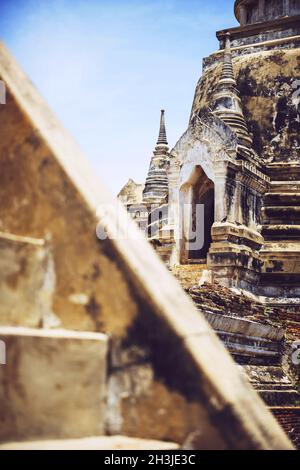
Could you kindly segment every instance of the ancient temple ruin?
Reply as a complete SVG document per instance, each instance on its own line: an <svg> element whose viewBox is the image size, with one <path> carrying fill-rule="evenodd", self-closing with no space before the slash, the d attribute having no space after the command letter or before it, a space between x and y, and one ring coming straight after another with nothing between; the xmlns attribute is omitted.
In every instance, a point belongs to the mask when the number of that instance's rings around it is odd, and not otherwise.
<svg viewBox="0 0 300 470"><path fill-rule="evenodd" d="M217 32L220 49L203 60L203 73L197 85L188 127L172 150L168 151L164 118L162 113L159 137L152 159L142 198L137 202L145 207L148 215L148 227L146 232L156 250L208 320L265 401L295 442L299 445L299 374L289 358L291 345L300 337L300 221L299 217L300 185L300 110L299 106L300 72L300 2L291 0L236 0L235 13L240 26ZM136 202L129 199L126 206L133 208ZM145 215L139 221L144 229Z"/></svg>
<svg viewBox="0 0 300 470"><path fill-rule="evenodd" d="M0 449L91 448L118 449L291 449L299 443L298 368L290 360L290 347L299 334L299 317L297 275L297 181L299 124L294 97L288 94L299 68L299 18L294 15L252 25L218 33L222 48L205 61L204 74L197 87L189 127L171 152L168 148L165 117L162 111L158 141L151 160L146 186L130 180L119 196L139 224L144 224L150 243L128 215L119 201L107 192L84 156L3 44L0 44L0 82L6 93L0 107ZM203 245L195 250L191 246L198 205L204 208L204 217L210 230L205 231ZM166 263L173 276L151 247L151 243Z"/></svg>

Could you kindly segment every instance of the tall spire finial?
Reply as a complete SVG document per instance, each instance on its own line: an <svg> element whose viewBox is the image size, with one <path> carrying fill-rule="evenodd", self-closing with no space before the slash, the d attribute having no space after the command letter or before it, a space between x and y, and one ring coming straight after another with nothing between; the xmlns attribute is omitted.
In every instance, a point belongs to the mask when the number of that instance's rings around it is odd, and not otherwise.
<svg viewBox="0 0 300 470"><path fill-rule="evenodd" d="M225 44L225 48L226 52L231 52L231 39L230 41L231 36L229 31L227 31L225 37L226 37Z"/></svg>
<svg viewBox="0 0 300 470"><path fill-rule="evenodd" d="M225 83L236 86L236 81L234 76L232 60L231 45L230 34L228 31L226 34L225 48L224 51L224 56L222 72L221 77L219 82L219 86Z"/></svg>
<svg viewBox="0 0 300 470"><path fill-rule="evenodd" d="M165 118L165 111L161 109L160 125L159 134L156 146L152 156L143 194L143 201L146 203L160 203L166 199L168 192L168 181L167 168L169 157L169 151L166 133Z"/></svg>
<svg viewBox="0 0 300 470"><path fill-rule="evenodd" d="M245 147L251 148L252 144L252 140L249 134L242 108L242 106L236 80L234 75L233 68L231 48L230 33L227 31L224 53L222 72L214 94L214 99L213 112L237 134L239 143Z"/></svg>
<svg viewBox="0 0 300 470"><path fill-rule="evenodd" d="M161 144L168 145L166 133L165 120L165 110L161 110L160 126L158 139L157 144L158 145L163 145Z"/></svg>

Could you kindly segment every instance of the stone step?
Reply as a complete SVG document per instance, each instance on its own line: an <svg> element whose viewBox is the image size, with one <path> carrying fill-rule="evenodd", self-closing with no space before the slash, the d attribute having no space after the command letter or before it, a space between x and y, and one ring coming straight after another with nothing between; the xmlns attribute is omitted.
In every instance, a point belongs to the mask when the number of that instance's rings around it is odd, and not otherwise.
<svg viewBox="0 0 300 470"><path fill-rule="evenodd" d="M279 215L279 214L283 216L295 216L299 217L300 211L300 207L298 206L287 206L275 205L273 206L266 206L262 207L262 211L264 215L273 217Z"/></svg>
<svg viewBox="0 0 300 470"><path fill-rule="evenodd" d="M271 225L263 225L261 232L265 239L266 240L272 240L276 239L285 240L296 240L300 239L300 225L277 224Z"/></svg>
<svg viewBox="0 0 300 470"><path fill-rule="evenodd" d="M266 206L262 207L262 211L263 223L267 225L279 225L283 224L283 225L287 224L300 225L300 206L278 206Z"/></svg>
<svg viewBox="0 0 300 470"><path fill-rule="evenodd" d="M291 193L299 193L300 191L300 181L272 181L270 187L272 193L286 193L284 194Z"/></svg>
<svg viewBox="0 0 300 470"><path fill-rule="evenodd" d="M208 313L204 311L203 313L207 321L208 321L215 331L222 333L226 333L243 337L255 342L260 340L266 342L274 343L279 347L283 338L285 333L284 329L265 324L263 324L243 318L232 317L224 314L220 315L217 315L213 313Z"/></svg>
<svg viewBox="0 0 300 470"><path fill-rule="evenodd" d="M2 409L1 414L0 441L31 439L73 438L104 434L107 386L106 372L108 343L106 335L98 333L11 327L0 327L0 338L5 354L4 366L0 366L0 400Z"/></svg>
<svg viewBox="0 0 300 470"><path fill-rule="evenodd" d="M278 391L283 392L281 391L295 392L295 388L294 388L293 384L288 385L282 384L275 384L271 383L271 384L266 383L264 384L253 384L254 388L261 392L264 391Z"/></svg>
<svg viewBox="0 0 300 470"><path fill-rule="evenodd" d="M294 405L299 402L300 395L298 393L295 389L293 384L281 365L277 366L256 365L250 364L252 365L244 365L243 370L251 383L269 407L270 406L281 406Z"/></svg>
<svg viewBox="0 0 300 470"><path fill-rule="evenodd" d="M179 445L175 443L153 440L135 438L124 436L103 436L99 437L91 437L79 439L71 439L35 441L21 442L11 442L0 444L0 450L174 450L179 449Z"/></svg>
<svg viewBox="0 0 300 470"><path fill-rule="evenodd" d="M298 192L281 192L274 192L266 193L264 197L264 205L267 206L288 206L299 205L300 201L300 191Z"/></svg>
<svg viewBox="0 0 300 470"><path fill-rule="evenodd" d="M252 365L244 365L243 369L253 386L257 389L263 390L264 389L280 389L291 390L293 389L293 385L288 375L284 371L281 365L279 366L259 365L259 366L250 364Z"/></svg>
<svg viewBox="0 0 300 470"><path fill-rule="evenodd" d="M206 318L213 327L222 341L233 356L238 356L241 362L250 357L261 360L263 357L268 362L273 362L278 363L280 356L280 348L281 344L276 335L280 335L280 331L268 326L246 320L229 317L223 315L219 315L204 313Z"/></svg>
<svg viewBox="0 0 300 470"><path fill-rule="evenodd" d="M296 390L262 390L256 389L261 397L268 406L295 406L299 401L300 396Z"/></svg>
<svg viewBox="0 0 300 470"><path fill-rule="evenodd" d="M267 340L263 338L256 338L240 334L235 333L231 333L224 331L217 331L218 336L226 346L227 349L234 355L246 357L262 357L275 359L279 360L280 356L280 344L274 341Z"/></svg>

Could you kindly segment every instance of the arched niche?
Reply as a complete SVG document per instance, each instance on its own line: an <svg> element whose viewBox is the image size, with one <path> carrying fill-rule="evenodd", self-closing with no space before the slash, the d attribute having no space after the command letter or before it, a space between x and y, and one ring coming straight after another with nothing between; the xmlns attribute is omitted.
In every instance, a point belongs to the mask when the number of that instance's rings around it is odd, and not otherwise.
<svg viewBox="0 0 300 470"><path fill-rule="evenodd" d="M200 165L196 165L193 169L187 181L180 187L180 196L179 200L180 206L180 223L181 231L180 260L181 264L185 264L195 262L199 262L206 263L207 257L211 242L211 228L214 222L215 216L215 209L214 211L215 200L214 183L206 174Z"/></svg>

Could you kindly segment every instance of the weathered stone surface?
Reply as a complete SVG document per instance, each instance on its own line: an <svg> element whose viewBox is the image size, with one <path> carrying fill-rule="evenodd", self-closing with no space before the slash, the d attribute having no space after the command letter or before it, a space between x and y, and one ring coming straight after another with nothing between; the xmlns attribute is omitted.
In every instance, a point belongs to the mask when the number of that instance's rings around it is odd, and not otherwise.
<svg viewBox="0 0 300 470"><path fill-rule="evenodd" d="M179 388L176 383L178 379L174 378L174 384L170 392L166 383L162 380L153 380L155 376L155 370L149 360L147 362L143 362L113 370L109 379L108 394L108 416L107 429L110 434L117 434L121 432L132 436L138 435L144 438L162 438L167 435L172 440L184 446L199 447L203 449L226 449L220 434L209 421L207 411L200 408L193 397L187 400L183 398ZM119 419L123 415L123 422Z"/></svg>
<svg viewBox="0 0 300 470"><path fill-rule="evenodd" d="M296 379L289 355L290 341L299 337L300 273L300 212L299 208L300 194L299 128L300 12L298 2L282 0L237 0L236 14L241 23L240 27L217 32L221 50L204 60L204 72L197 85L188 128L171 151L167 169L169 191L168 198L157 211L167 208L168 219L163 228L159 216L149 227L156 226L157 230L151 240L157 251L191 296L202 314L207 318L238 363L251 366L251 372L261 378L263 369L270 380L270 390L261 383L260 394L269 405L297 403L299 396L296 389ZM198 351L196 336L187 339L190 350ZM273 372L258 367L276 367ZM164 227L172 236L164 238ZM279 372L285 380L274 380ZM290 373L294 383L287 386Z"/></svg>
<svg viewBox="0 0 300 470"><path fill-rule="evenodd" d="M100 244L96 236L96 228L98 220L96 214L97 206L101 201L93 196L86 167L86 162L78 157L79 151L67 135L59 133L55 117L45 107L34 91L29 97L26 93L27 79L20 70L14 69L14 81L8 83L11 65L3 47L0 52L0 76L7 84L7 104L0 107L0 207L0 230L18 235L44 239L46 234L52 249L55 268L56 286L53 298L53 309L61 322L63 328L108 332L122 337L137 314L137 306L132 299L125 275L115 261L110 260L108 243ZM84 186L88 195L94 202L96 207L92 210L88 205L87 200L78 189L77 185ZM52 136L51 143L42 137L49 132ZM57 153L64 153L64 163L57 157ZM107 203L104 190L102 200L103 204ZM118 285L118 295L115 295L115 285ZM28 116L29 108L33 112ZM24 112L24 98L26 103ZM31 119L35 120L34 126Z"/></svg>
<svg viewBox="0 0 300 470"><path fill-rule="evenodd" d="M104 434L105 428L107 338L104 334L76 332L63 330L41 330L25 328L0 327L0 339L6 343L6 365L0 366L0 398L1 402L0 421L0 441L40 439L45 438L69 438Z"/></svg>
<svg viewBox="0 0 300 470"><path fill-rule="evenodd" d="M189 264L187 265L176 265L171 267L171 271L176 278L177 278L184 289L189 290L191 286L198 285L200 279L204 271L208 269L206 264L198 265L200 264Z"/></svg>
<svg viewBox="0 0 300 470"><path fill-rule="evenodd" d="M242 103L250 130L254 135L253 145L256 151L266 160L293 160L293 152L287 152L288 148L293 149L298 139L297 111L292 100L295 89L292 88L293 81L297 80L300 68L299 58L300 54L300 48L280 50L274 49L266 52L257 51L234 58L233 63L239 89L241 93ZM210 101L221 71L221 66L217 64L207 69L197 86L192 111L192 115L196 113L201 109L208 106ZM291 125L288 130L283 121L280 125L280 108L281 104L287 107L282 120L291 120ZM281 73L284 66L284 74Z"/></svg>
<svg viewBox="0 0 300 470"><path fill-rule="evenodd" d="M136 346L149 352L149 361L153 370L153 379L138 401L122 396L122 388L117 389L121 403L119 418L122 423L122 430L130 427L132 435L148 433L150 422L148 392L156 406L165 401L174 414L179 434L185 437L197 436L189 439L190 445L199 448L209 447L224 448L292 448L290 443L262 402L237 370L231 358L202 316L198 314L192 303L155 255L134 223L130 221L123 208L105 191L78 148L64 131L2 45L0 51L0 77L7 85L7 105L0 107L0 218L2 230L33 237L44 238L46 232L51 243L56 273L56 286L53 309L64 327L108 332L125 349ZM157 417L156 435L169 440L170 429L164 415ZM98 223L109 234L110 240L98 241L94 229ZM228 429L236 430L234 440ZM134 414L134 422L128 418ZM196 412L200 418L195 420Z"/></svg>
<svg viewBox="0 0 300 470"><path fill-rule="evenodd" d="M235 14L241 26L231 28L217 32L217 36L220 42L220 48L224 47L226 34L229 30L233 42L233 46L238 48L241 53L248 53L244 50L245 46L251 46L251 50L257 47L264 51L274 47L275 43L278 48L292 47L292 45L299 44L300 22L300 8L298 0L237 0L235 3Z"/></svg>
<svg viewBox="0 0 300 470"><path fill-rule="evenodd" d="M118 195L118 199L126 206L132 205L132 204L136 205L141 204L143 199L143 194L144 186L145 185L136 183L131 179L128 180L128 181L121 190Z"/></svg>
<svg viewBox="0 0 300 470"><path fill-rule="evenodd" d="M53 314L52 309L53 298L55 287L55 272L50 247L46 244L44 240L15 236L8 234L0 233L0 295L1 299L0 308L0 325L38 327L47 324L53 326L58 326L59 322L58 318Z"/></svg>
<svg viewBox="0 0 300 470"><path fill-rule="evenodd" d="M56 440L52 441L46 440L42 441L24 442L21 443L15 442L0 445L0 450L163 450L175 450L179 448L178 444L170 442L157 441L146 439L131 438L124 436L115 436L107 437L104 436L100 437L92 437L80 439L68 440Z"/></svg>
<svg viewBox="0 0 300 470"><path fill-rule="evenodd" d="M300 6L298 2L294 0L235 0L235 13L238 20L242 25L260 23L264 21L300 14Z"/></svg>

